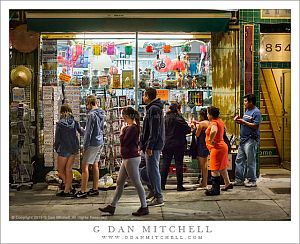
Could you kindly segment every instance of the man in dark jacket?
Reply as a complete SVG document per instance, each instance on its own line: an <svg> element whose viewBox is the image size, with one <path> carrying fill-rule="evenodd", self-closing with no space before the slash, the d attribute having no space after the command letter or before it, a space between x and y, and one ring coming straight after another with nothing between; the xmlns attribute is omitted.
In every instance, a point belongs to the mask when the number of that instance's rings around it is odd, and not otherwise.
<svg viewBox="0 0 300 244"><path fill-rule="evenodd" d="M190 134L191 130L187 123L180 113L180 105L176 102L172 103L165 117L165 145L163 151L162 150L163 156L163 164L161 172L161 185L162 189L165 189L168 174L170 165L174 156L176 168L177 187L177 191L184 191L185 189L183 186L183 163L184 153L186 145L186 134Z"/></svg>
<svg viewBox="0 0 300 244"><path fill-rule="evenodd" d="M146 88L143 99L146 104L146 114L143 121L143 128L141 136L140 144L140 148L145 155L146 166L151 186L152 186L154 197L148 204L148 206L160 206L164 205L163 198L161 191L161 178L159 169L160 155L161 151L164 146L165 135L165 131L163 113L163 105L159 98L156 98L156 90L153 88Z"/></svg>

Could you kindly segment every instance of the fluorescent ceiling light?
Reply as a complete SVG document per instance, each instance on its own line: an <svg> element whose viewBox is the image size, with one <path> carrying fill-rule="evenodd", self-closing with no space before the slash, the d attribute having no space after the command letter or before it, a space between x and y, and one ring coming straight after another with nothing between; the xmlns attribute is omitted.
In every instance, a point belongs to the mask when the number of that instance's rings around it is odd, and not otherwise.
<svg viewBox="0 0 300 244"><path fill-rule="evenodd" d="M77 39L115 39L113 38L122 39L128 39L132 38L133 39L135 38L135 34L120 33L116 33L110 34L111 33L99 34L94 34L88 33L90 34L76 34L75 37Z"/></svg>

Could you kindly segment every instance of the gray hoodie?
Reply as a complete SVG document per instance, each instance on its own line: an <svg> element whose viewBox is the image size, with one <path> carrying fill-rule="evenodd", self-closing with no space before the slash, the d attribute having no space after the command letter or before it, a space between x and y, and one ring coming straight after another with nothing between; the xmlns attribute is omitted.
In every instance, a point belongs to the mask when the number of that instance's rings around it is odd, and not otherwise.
<svg viewBox="0 0 300 244"><path fill-rule="evenodd" d="M84 145L84 149L86 149L91 146L97 147L98 146L103 145L104 142L103 137L105 115L103 110L99 108L95 108L97 109L93 109L88 113L85 131L84 142L83 147Z"/></svg>

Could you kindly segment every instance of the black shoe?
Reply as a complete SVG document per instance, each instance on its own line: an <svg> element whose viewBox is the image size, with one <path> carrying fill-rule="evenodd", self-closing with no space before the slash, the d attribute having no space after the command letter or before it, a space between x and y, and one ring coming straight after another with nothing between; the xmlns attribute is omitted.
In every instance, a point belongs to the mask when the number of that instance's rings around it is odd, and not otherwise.
<svg viewBox="0 0 300 244"><path fill-rule="evenodd" d="M186 188L182 186L181 187L177 187L177 191L186 191Z"/></svg>
<svg viewBox="0 0 300 244"><path fill-rule="evenodd" d="M233 185L231 182L228 186L221 189L223 191L227 191L229 189L233 189Z"/></svg>
<svg viewBox="0 0 300 244"><path fill-rule="evenodd" d="M149 210L148 207L140 207L137 211L132 213L132 215L136 216L140 216L147 215L149 214Z"/></svg>
<svg viewBox="0 0 300 244"><path fill-rule="evenodd" d="M88 192L88 196L95 196L99 195L99 191L98 190L90 189Z"/></svg>
<svg viewBox="0 0 300 244"><path fill-rule="evenodd" d="M110 213L108 214L114 215L115 209L116 208L110 205L105 206L107 207L102 208L98 208L101 212Z"/></svg>
<svg viewBox="0 0 300 244"><path fill-rule="evenodd" d="M74 198L87 198L88 194L88 192L84 192L81 191L77 192L74 196Z"/></svg>
<svg viewBox="0 0 300 244"><path fill-rule="evenodd" d="M220 191L216 191L216 190L211 188L211 189L205 191L205 194L208 196L220 195Z"/></svg>
<svg viewBox="0 0 300 244"><path fill-rule="evenodd" d="M60 191L60 192L56 194L56 196L63 197L74 197L74 193L70 192L68 192Z"/></svg>

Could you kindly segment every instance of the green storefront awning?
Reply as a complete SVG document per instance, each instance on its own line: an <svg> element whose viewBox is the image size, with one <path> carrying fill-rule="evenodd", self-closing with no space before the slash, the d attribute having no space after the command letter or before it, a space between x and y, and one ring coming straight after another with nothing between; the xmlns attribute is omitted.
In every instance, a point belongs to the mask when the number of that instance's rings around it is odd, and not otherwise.
<svg viewBox="0 0 300 244"><path fill-rule="evenodd" d="M27 12L27 22L29 30L40 32L137 32L219 32L227 32L229 28L229 22L231 17L231 13L226 11L218 12L199 12L195 11L189 12L155 12L151 11L145 12L125 12L123 9L123 12L90 12L65 13L61 12L56 13L54 12Z"/></svg>

